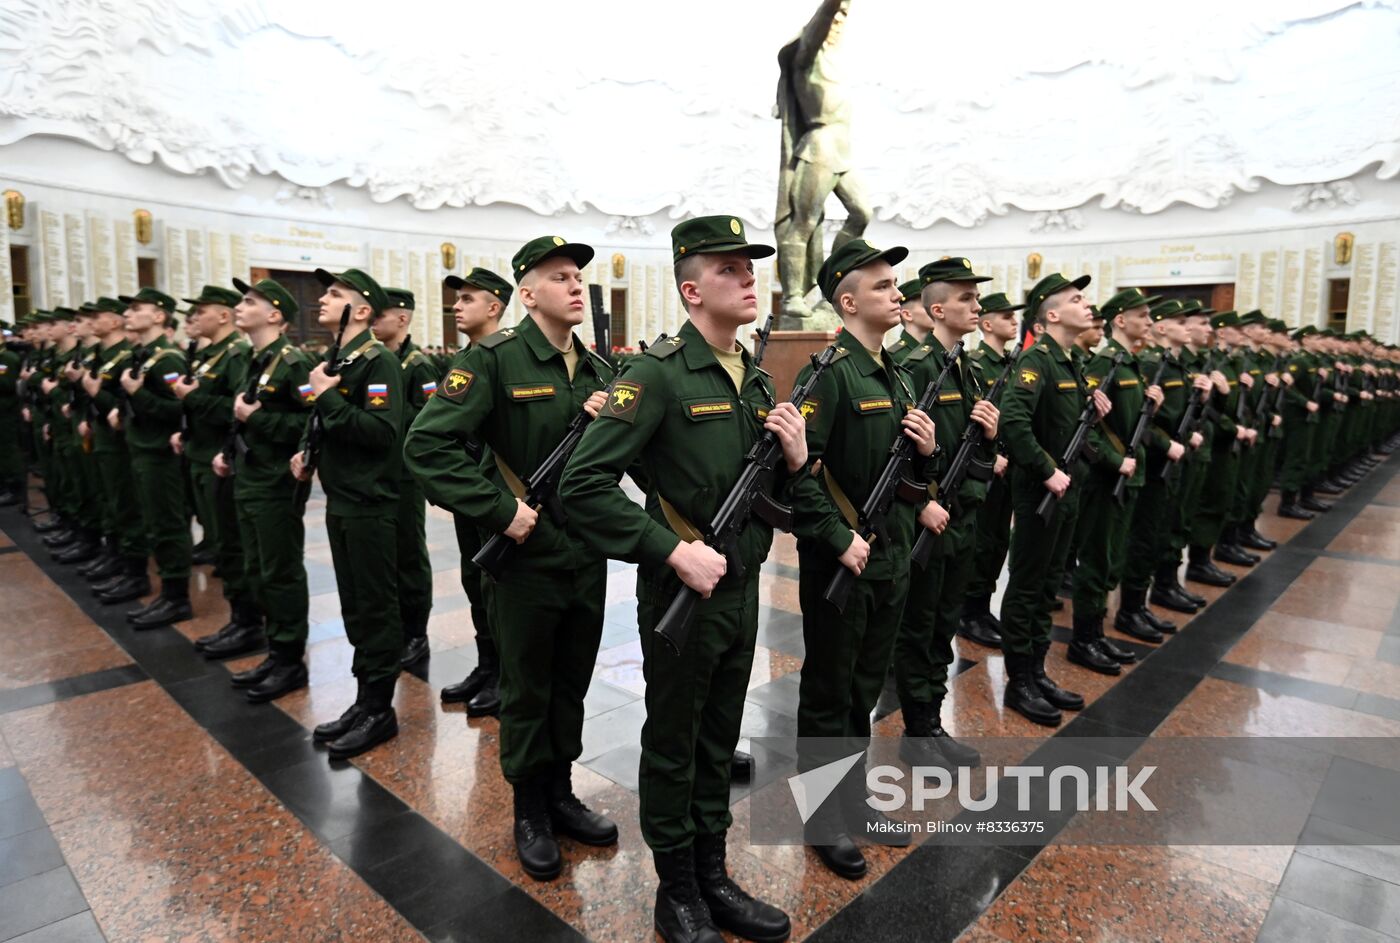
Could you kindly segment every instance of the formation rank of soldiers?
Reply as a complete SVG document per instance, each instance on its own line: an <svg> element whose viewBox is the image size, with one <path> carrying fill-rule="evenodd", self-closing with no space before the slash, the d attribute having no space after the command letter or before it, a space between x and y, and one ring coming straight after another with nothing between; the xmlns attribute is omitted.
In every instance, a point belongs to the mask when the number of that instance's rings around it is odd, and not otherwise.
<svg viewBox="0 0 1400 943"><path fill-rule="evenodd" d="M337 337L324 359L311 357L284 336L298 305L276 280L207 287L191 300L184 350L169 338L177 301L155 289L26 317L0 357L0 484L5 504L26 502L26 461L36 463L52 513L37 528L59 563L77 565L102 603L117 604L149 596L148 559L154 557L160 592L126 617L139 630L191 619L192 513L231 610L227 626L193 644L213 660L267 649L265 661L230 678L249 701L266 703L307 685L308 600L302 517L313 471L326 493L325 521L359 695L341 717L314 729L333 759L353 757L398 733L392 698L400 669L425 657L433 578L424 537L425 500L453 512L480 659L469 677L441 692L474 716L499 714L501 771L514 790L514 840L525 872L543 881L561 873L560 833L591 846L617 843L617 826L575 797L570 780L603 623L608 558L637 563L638 620L646 684L640 779L640 821L659 879L654 922L666 940L719 940L717 927L756 941L787 938L788 916L740 888L725 870L730 778L758 627L759 574L776 526L796 533L806 657L800 674L799 737L868 739L875 702L891 671L903 710L902 756L913 765L977 765L977 750L948 736L940 721L956 634L1004 653L1005 706L1049 727L1085 702L1046 674L1052 611L1073 595L1071 662L1113 676L1136 655L1104 636L1109 591L1122 587L1114 628L1149 644L1176 630L1146 604L1191 614L1206 602L1177 580L1184 550L1187 581L1225 587L1235 579L1214 562L1251 566L1273 545L1254 526L1275 477L1284 517L1311 518L1395 445L1397 351L1364 335L1288 328L1260 312L1220 312L1122 289L1095 308L1084 295L1090 278L1043 277L1022 304L978 291L985 278L964 258L934 260L904 285L894 275L908 251L850 240L824 261L818 284L844 323L835 343L804 369L786 400L738 339L758 318L753 261L774 254L729 216L692 219L673 230L674 277L689 320L619 369L579 340L590 247L544 236L518 250L508 279L481 268L447 279L469 347L444 366L407 339L415 298L355 270L316 273L324 287L318 322ZM859 765L808 825L824 865L850 880L866 873L859 835L908 844L868 806ZM516 326L498 330L501 312L517 292L528 315ZM1008 554L1009 577L998 620L988 605ZM643 506L622 491L624 473L646 494Z"/></svg>

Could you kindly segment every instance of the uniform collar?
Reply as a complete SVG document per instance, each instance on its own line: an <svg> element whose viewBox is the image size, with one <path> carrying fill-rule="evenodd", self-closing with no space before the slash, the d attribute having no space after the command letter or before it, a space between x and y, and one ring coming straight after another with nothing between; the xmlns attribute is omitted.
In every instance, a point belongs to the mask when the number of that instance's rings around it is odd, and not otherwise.
<svg viewBox="0 0 1400 943"><path fill-rule="evenodd" d="M232 331L226 337L219 341L211 343L202 349L196 352L196 356L202 356L206 357L217 353L221 350L230 346L238 340L239 336L237 331Z"/></svg>
<svg viewBox="0 0 1400 943"><path fill-rule="evenodd" d="M1121 350L1124 355L1122 360L1122 364L1127 365L1133 364L1137 362L1137 357L1115 338L1111 338L1107 350L1103 351L1109 356L1113 356L1112 351Z"/></svg>
<svg viewBox="0 0 1400 943"><path fill-rule="evenodd" d="M397 352L398 358L401 362L405 361L411 353L419 349L411 340L405 340Z"/></svg>
<svg viewBox="0 0 1400 943"><path fill-rule="evenodd" d="M995 363L1000 363L1004 361L1007 355L1003 352L988 344L984 340L979 343L978 349L985 351L987 357L991 359Z"/></svg>
<svg viewBox="0 0 1400 943"><path fill-rule="evenodd" d="M1035 346L1038 346L1045 350L1055 359L1064 362L1072 362L1069 354L1065 348L1061 347L1051 334L1047 331L1036 341Z"/></svg>
<svg viewBox="0 0 1400 943"><path fill-rule="evenodd" d="M706 338L688 318L678 331L676 335L685 342L681 349L680 354L685 360L689 370L696 371L712 366L723 369ZM764 372L759 368L754 366L750 351L740 343L740 351L745 369L744 383L747 384L754 375Z"/></svg>
<svg viewBox="0 0 1400 943"><path fill-rule="evenodd" d="M290 345L290 342L285 335L277 335L263 349L254 351L256 357L260 357L271 351L278 349L282 344Z"/></svg>
<svg viewBox="0 0 1400 943"><path fill-rule="evenodd" d="M913 336L906 328L901 330L900 336L895 347L899 349L909 348L916 349L924 343L927 343L927 337L925 341L920 341ZM932 332L929 332L929 336L932 337Z"/></svg>
<svg viewBox="0 0 1400 943"><path fill-rule="evenodd" d="M836 346L847 351L849 361L858 368L862 375L867 376L879 374L883 372L881 365L860 342L848 331L843 330L838 336L835 342Z"/></svg>
<svg viewBox="0 0 1400 943"><path fill-rule="evenodd" d="M342 343L339 353L340 358L343 360L350 354L361 347L366 346L374 342L372 332L366 327L347 341Z"/></svg>
<svg viewBox="0 0 1400 943"><path fill-rule="evenodd" d="M527 314L516 327L516 333L523 338L539 362L545 363L556 357L562 359L565 353L554 346L543 333L533 316ZM581 341L576 332L571 334L572 349L578 356L581 364L586 361L592 370L592 360L587 354Z"/></svg>

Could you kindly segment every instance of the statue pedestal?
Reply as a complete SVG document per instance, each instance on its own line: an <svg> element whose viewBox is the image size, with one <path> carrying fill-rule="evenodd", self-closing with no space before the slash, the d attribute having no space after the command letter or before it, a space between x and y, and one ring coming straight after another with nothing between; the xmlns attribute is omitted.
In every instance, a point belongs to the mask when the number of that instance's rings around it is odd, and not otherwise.
<svg viewBox="0 0 1400 943"><path fill-rule="evenodd" d="M774 330L770 334L762 366L772 376L778 402L784 401L790 396L800 369L810 363L809 354L818 353L833 342L836 336L835 332L823 331L782 331ZM756 344L756 335L751 335L751 339Z"/></svg>

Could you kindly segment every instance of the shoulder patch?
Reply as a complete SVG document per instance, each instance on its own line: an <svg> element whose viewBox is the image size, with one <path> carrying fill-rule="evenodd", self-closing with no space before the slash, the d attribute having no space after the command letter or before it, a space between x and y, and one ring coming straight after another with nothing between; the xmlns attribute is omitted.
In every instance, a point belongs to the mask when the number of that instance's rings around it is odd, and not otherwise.
<svg viewBox="0 0 1400 943"><path fill-rule="evenodd" d="M803 401L799 407L799 411L804 421L809 421L818 414L820 406L820 400L812 398L808 398Z"/></svg>
<svg viewBox="0 0 1400 943"><path fill-rule="evenodd" d="M1096 376L1088 376L1086 379L1086 385L1091 391L1097 388L1101 382L1101 378ZM1065 388L1064 383L1060 383L1060 387Z"/></svg>
<svg viewBox="0 0 1400 943"><path fill-rule="evenodd" d="M1026 389L1035 389L1038 384L1041 375L1034 369L1027 367L1020 367L1017 372L1018 385Z"/></svg>
<svg viewBox="0 0 1400 943"><path fill-rule="evenodd" d="M386 383L371 383L366 386L366 410L381 410L390 408L390 392Z"/></svg>
<svg viewBox="0 0 1400 943"><path fill-rule="evenodd" d="M447 375L438 390L436 396L455 402L461 402L469 390L475 378L473 372L460 368L454 368Z"/></svg>
<svg viewBox="0 0 1400 943"><path fill-rule="evenodd" d="M515 328L506 328L490 335L478 342L478 345L486 349L491 349L517 337L517 332Z"/></svg>
<svg viewBox="0 0 1400 943"><path fill-rule="evenodd" d="M635 421L637 409L645 387L640 383L630 380L620 380L613 385L609 392L608 398L599 415L607 416L631 423Z"/></svg>
<svg viewBox="0 0 1400 943"><path fill-rule="evenodd" d="M685 340L676 334L648 347L647 356L659 359L664 359L674 354L684 346Z"/></svg>
<svg viewBox="0 0 1400 943"><path fill-rule="evenodd" d="M932 346L928 344L923 344L908 354L904 362L907 364L920 362L928 357L932 350Z"/></svg>
<svg viewBox="0 0 1400 943"><path fill-rule="evenodd" d="M838 348L832 359L832 364L838 362L848 356L850 352L847 348Z"/></svg>

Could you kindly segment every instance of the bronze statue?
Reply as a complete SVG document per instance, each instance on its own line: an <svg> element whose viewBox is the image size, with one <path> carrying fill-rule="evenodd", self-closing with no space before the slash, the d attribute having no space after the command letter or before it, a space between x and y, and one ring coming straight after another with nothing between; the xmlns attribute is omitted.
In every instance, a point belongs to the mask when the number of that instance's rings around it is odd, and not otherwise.
<svg viewBox="0 0 1400 943"><path fill-rule="evenodd" d="M805 298L816 283L816 274L825 256L822 228L826 198L834 191L848 212L847 220L835 238L832 249L862 235L871 217L869 206L850 167L850 101L844 96L839 79L839 53L841 36L851 0L824 0L799 36L779 52L780 77L775 112L782 126L781 162L775 227L784 329L800 329L813 312Z"/></svg>

